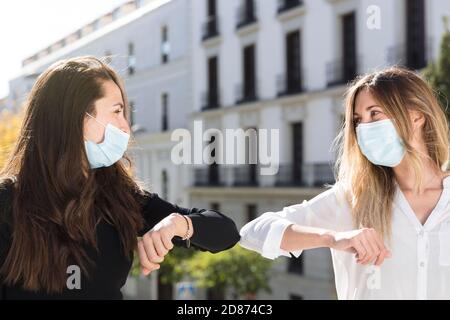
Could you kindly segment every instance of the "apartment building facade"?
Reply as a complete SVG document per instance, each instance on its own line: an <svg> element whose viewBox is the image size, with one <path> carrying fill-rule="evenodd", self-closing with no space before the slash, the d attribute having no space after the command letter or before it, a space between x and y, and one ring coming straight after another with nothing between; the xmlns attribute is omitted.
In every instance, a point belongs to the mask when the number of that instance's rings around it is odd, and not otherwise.
<svg viewBox="0 0 450 320"><path fill-rule="evenodd" d="M10 82L10 95L6 101L17 109L39 74L58 59L89 54L109 58L111 64L125 78L128 97L133 110L130 117L135 139L132 149L136 162L136 174L153 192L182 206L207 207L220 210L234 219L239 227L261 214L312 198L325 190L324 185L334 183L333 166L336 156L331 147L343 121L343 97L347 83L359 74L397 63L419 70L436 57L444 27L441 17L450 14L450 2L443 0L221 0L148 0L129 2L25 60L22 75ZM279 171L273 175L261 175L262 164L219 164L175 165L170 156L175 142L171 140L171 133L177 128L186 128L193 132L196 123L201 123L204 130L217 129L203 141L205 146L216 141L220 132L231 129L277 130L280 141L272 141L279 152ZM288 299L336 299L330 253L326 248L304 252L300 258L279 258L270 274L271 293L260 293L257 298ZM156 272L150 282L130 282L124 290L131 297L154 298L173 293L169 288L158 285ZM259 153L257 138L249 136L243 151L247 159ZM210 158L220 154L217 149Z"/></svg>
<svg viewBox="0 0 450 320"><path fill-rule="evenodd" d="M442 16L450 14L450 3L437 0L426 1L414 0L397 1L315 0L236 0L224 1L207 0L193 2L194 44L200 48L193 53L193 64L198 72L194 73L194 121L201 121L207 129L279 129L280 164L278 173L272 176L260 176L259 165L244 165L236 166L212 164L194 167L189 193L191 202L216 208L234 215L239 227L264 212L280 210L286 206L307 200L324 191L325 184L334 182L333 167L337 153L331 148L343 121L343 97L347 83L358 75L391 65L402 65L418 70L426 66L427 62L436 58L443 29ZM271 294L260 293L257 298L298 299L334 299L335 295L332 265L329 250L319 249L304 252L300 258L279 258L271 275ZM259 145L249 141L246 154L255 153Z"/></svg>

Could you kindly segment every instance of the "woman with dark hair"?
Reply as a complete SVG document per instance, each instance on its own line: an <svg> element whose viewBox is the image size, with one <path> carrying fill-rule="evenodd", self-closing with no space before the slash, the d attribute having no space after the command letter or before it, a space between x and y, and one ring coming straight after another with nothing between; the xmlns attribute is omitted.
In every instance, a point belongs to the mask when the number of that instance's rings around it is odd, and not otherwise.
<svg viewBox="0 0 450 320"><path fill-rule="evenodd" d="M122 299L120 289L124 285L131 266L134 249L138 250L144 275L157 269L167 253L176 245L214 252L218 252L233 247L240 237L233 221L217 211L178 207L141 188L131 175L131 163L125 154L130 136L130 129L127 118L129 108L123 84L116 72L101 61L93 57L81 57L56 63L40 75L30 93L26 107L26 112L19 138L10 158L0 176L0 299ZM80 282L75 288L67 285L71 271L79 269L81 276Z"/></svg>

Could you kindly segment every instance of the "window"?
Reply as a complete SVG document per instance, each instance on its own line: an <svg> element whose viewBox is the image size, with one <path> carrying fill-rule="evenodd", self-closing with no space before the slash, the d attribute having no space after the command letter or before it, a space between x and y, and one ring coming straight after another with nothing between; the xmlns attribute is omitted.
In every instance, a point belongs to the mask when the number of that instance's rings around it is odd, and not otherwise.
<svg viewBox="0 0 450 320"><path fill-rule="evenodd" d="M241 103L255 101L257 97L256 82L256 68L255 45L248 45L243 50L243 55L242 59L243 61L243 85L239 89L237 103Z"/></svg>
<svg viewBox="0 0 450 320"><path fill-rule="evenodd" d="M161 98L162 116L161 123L161 127L162 131L167 131L169 127L168 120L168 113L169 101L169 97L167 93L164 93Z"/></svg>
<svg viewBox="0 0 450 320"><path fill-rule="evenodd" d="M286 11L290 10L299 6L303 4L303 1L301 0L279 0L278 3L278 13L282 13Z"/></svg>
<svg viewBox="0 0 450 320"><path fill-rule="evenodd" d="M301 91L301 69L300 36L300 32L301 31L297 30L286 35L286 89L285 87L286 93L295 93Z"/></svg>
<svg viewBox="0 0 450 320"><path fill-rule="evenodd" d="M406 24L407 22L406 31L407 32L406 39L406 63L409 68L416 69L420 69L426 66L426 55L425 32L425 0L406 0Z"/></svg>
<svg viewBox="0 0 450 320"><path fill-rule="evenodd" d="M242 27L250 24L256 22L255 4L255 0L240 0L242 1L241 5L238 10L237 16L238 16L237 24L237 28L241 28Z"/></svg>
<svg viewBox="0 0 450 320"><path fill-rule="evenodd" d="M220 211L220 204L215 202L210 204L211 209L216 211Z"/></svg>
<svg viewBox="0 0 450 320"><path fill-rule="evenodd" d="M216 8L216 0L207 0L208 16L211 17L215 17L217 15Z"/></svg>
<svg viewBox="0 0 450 320"><path fill-rule="evenodd" d="M219 86L218 63L218 58L219 57L215 56L208 59L207 72L208 72L207 77L207 85L208 89L206 95L205 100L203 107L204 110L217 108L219 105Z"/></svg>
<svg viewBox="0 0 450 320"><path fill-rule="evenodd" d="M207 19L203 26L203 32L202 39L203 41L216 36L219 34L218 24L218 20L216 8L216 0L207 0Z"/></svg>
<svg viewBox="0 0 450 320"><path fill-rule="evenodd" d="M300 122L292 124L292 139L293 137L292 146L292 151L293 159L292 157L293 165L291 175L293 184L297 185L302 183L303 179L303 138L303 124Z"/></svg>
<svg viewBox="0 0 450 320"><path fill-rule="evenodd" d="M134 101L130 101L129 104L129 119L130 127L133 127L135 124L135 114L134 116L135 110L135 105Z"/></svg>
<svg viewBox="0 0 450 320"><path fill-rule="evenodd" d="M258 150L258 141L257 128L246 128L250 133L245 140L245 164L244 166L245 172L243 172L241 176L244 180L244 184L248 186L257 186L258 184L257 160Z"/></svg>
<svg viewBox="0 0 450 320"><path fill-rule="evenodd" d="M255 48L254 44L244 48L244 54L243 52L244 58L244 95L246 99L253 99L256 95L256 81L255 72L256 74L255 65Z"/></svg>
<svg viewBox="0 0 450 320"><path fill-rule="evenodd" d="M213 163L209 165L209 173L208 171L210 185L213 186L217 186L220 184L219 173L219 166L215 160ZM211 158L215 159L216 155L216 148L211 149ZM211 136L209 144L213 144L216 140L216 136Z"/></svg>
<svg viewBox="0 0 450 320"><path fill-rule="evenodd" d="M342 42L343 49L342 53L343 59L343 75L342 82L347 82L354 79L357 73L356 33L356 23L355 12L347 14L342 17L342 34L343 44Z"/></svg>
<svg viewBox="0 0 450 320"><path fill-rule="evenodd" d="M161 174L161 178L162 194L162 198L166 200L168 199L168 175L166 170L163 170Z"/></svg>
<svg viewBox="0 0 450 320"><path fill-rule="evenodd" d="M247 204L246 208L247 222L249 222L257 218L257 208L256 204Z"/></svg>
<svg viewBox="0 0 450 320"><path fill-rule="evenodd" d="M129 43L128 46L128 73L129 75L133 75L135 72L136 65L135 50L134 45L133 43Z"/></svg>
<svg viewBox="0 0 450 320"><path fill-rule="evenodd" d="M161 30L161 58L162 64L168 63L169 62L170 50L170 45L169 41L168 28L167 26L163 26Z"/></svg>
<svg viewBox="0 0 450 320"><path fill-rule="evenodd" d="M344 84L352 80L356 77L358 69L356 26L356 15L354 11L340 16L340 23L339 28L341 43L340 56L334 61L327 64L327 87Z"/></svg>

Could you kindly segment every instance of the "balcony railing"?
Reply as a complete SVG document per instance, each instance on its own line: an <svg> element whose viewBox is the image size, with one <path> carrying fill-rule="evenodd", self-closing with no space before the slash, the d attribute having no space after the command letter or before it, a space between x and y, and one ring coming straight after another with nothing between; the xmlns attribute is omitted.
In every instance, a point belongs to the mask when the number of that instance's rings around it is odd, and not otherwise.
<svg viewBox="0 0 450 320"><path fill-rule="evenodd" d="M194 186L201 187L214 186L216 187L223 186L226 184L224 180L225 177L223 169L221 166L215 164L201 168L194 169Z"/></svg>
<svg viewBox="0 0 450 320"><path fill-rule="evenodd" d="M258 86L256 80L254 83L244 84L238 84L235 88L236 104L248 103L257 101L258 99Z"/></svg>
<svg viewBox="0 0 450 320"><path fill-rule="evenodd" d="M303 0L279 0L278 3L278 12L279 14L303 5Z"/></svg>
<svg viewBox="0 0 450 320"><path fill-rule="evenodd" d="M258 165L243 165L231 167L229 166L215 166L214 165L195 169L193 185L197 187L260 187L260 181L261 181L259 169ZM311 164L304 164L300 166L296 166L292 164L284 164L280 165L278 173L273 177L272 182L266 180L263 187L323 187L324 184L333 184L335 180L333 173L332 163L313 163Z"/></svg>
<svg viewBox="0 0 450 320"><path fill-rule="evenodd" d="M234 186L257 186L258 184L258 177L259 177L257 165L253 164L248 164L250 165L244 165L233 168L233 182Z"/></svg>
<svg viewBox="0 0 450 320"><path fill-rule="evenodd" d="M202 97L202 101L201 110L204 111L220 108L221 103L220 102L220 93L218 92L211 91L203 93Z"/></svg>
<svg viewBox="0 0 450 320"><path fill-rule="evenodd" d="M424 68L428 62L432 59L433 55L433 38L427 38L425 44L425 50L407 50L407 44L398 44L394 46L388 48L386 54L386 60L388 65L397 65L404 66L408 68L416 70Z"/></svg>
<svg viewBox="0 0 450 320"><path fill-rule="evenodd" d="M326 72L327 86L330 87L335 85L339 85L348 83L348 82L353 80L357 76L359 69L359 64L360 58L358 57L355 59L341 59L328 63L326 67Z"/></svg>
<svg viewBox="0 0 450 320"><path fill-rule="evenodd" d="M332 165L328 163L314 163L312 164L304 164L300 166L290 164L280 165L278 174L277 175L275 183L276 186L285 187L299 186L300 187L320 187L327 183L333 184L335 180L333 173Z"/></svg>
<svg viewBox="0 0 450 320"><path fill-rule="evenodd" d="M294 73L288 75L284 74L277 76L277 91L279 97L284 96L296 94L300 93L304 91L303 80L303 76L304 72L299 70Z"/></svg>
<svg viewBox="0 0 450 320"><path fill-rule="evenodd" d="M219 31L219 18L216 16L210 16L204 24L203 23L202 41L205 41L209 39L214 37L219 36L220 32Z"/></svg>
<svg viewBox="0 0 450 320"><path fill-rule="evenodd" d="M238 8L237 13L237 22L236 29L242 28L243 27L254 23L257 21L256 10L256 1L254 0L244 0L244 3Z"/></svg>

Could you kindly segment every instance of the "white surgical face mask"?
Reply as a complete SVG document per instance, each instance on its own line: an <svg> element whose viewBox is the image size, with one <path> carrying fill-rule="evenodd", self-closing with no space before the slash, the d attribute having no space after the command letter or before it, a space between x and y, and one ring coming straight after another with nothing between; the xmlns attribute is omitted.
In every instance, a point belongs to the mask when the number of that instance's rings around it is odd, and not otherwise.
<svg viewBox="0 0 450 320"><path fill-rule="evenodd" d="M121 159L128 148L128 144L130 136L129 134L110 124L106 125L96 119L88 113L86 114L88 115L105 128L104 141L100 143L96 143L89 140L85 141L85 147L88 160L91 168L94 169L102 167L109 167Z"/></svg>
<svg viewBox="0 0 450 320"><path fill-rule="evenodd" d="M397 166L402 160L406 152L403 141L398 134L394 125L390 119L367 123L359 124L356 128L357 138L358 144L362 152L370 162L376 165L391 167Z"/></svg>

